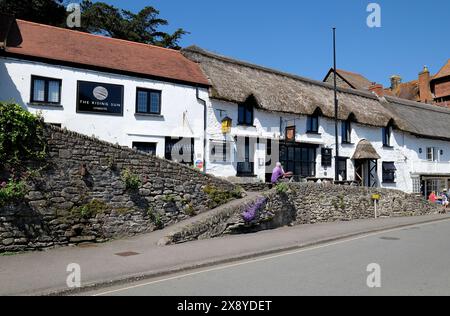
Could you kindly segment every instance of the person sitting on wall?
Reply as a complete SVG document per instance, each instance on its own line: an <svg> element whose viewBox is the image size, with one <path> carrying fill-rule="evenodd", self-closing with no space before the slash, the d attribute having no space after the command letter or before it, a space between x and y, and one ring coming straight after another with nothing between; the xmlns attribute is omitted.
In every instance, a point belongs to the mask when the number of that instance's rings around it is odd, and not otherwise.
<svg viewBox="0 0 450 316"><path fill-rule="evenodd" d="M285 172L280 162L277 162L275 167L272 173L271 182L272 184L276 184L283 181L285 179L289 179L293 176L292 172Z"/></svg>
<svg viewBox="0 0 450 316"><path fill-rule="evenodd" d="M434 191L429 195L428 201L434 204L436 203L436 201L437 197Z"/></svg>

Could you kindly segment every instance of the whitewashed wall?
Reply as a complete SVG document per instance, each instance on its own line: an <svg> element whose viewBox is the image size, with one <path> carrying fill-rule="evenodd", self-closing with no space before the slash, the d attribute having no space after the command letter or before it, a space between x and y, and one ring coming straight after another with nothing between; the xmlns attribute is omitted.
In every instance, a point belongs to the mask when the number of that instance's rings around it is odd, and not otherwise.
<svg viewBox="0 0 450 316"><path fill-rule="evenodd" d="M382 135L382 129L352 122L351 144L341 144L341 127L339 123L339 145L340 156L349 158L347 162L347 170L348 180L354 180L355 172L352 157L359 142L364 139L369 140L382 159L378 160L378 176L381 187L398 189L408 192L413 192L412 178L417 175L431 174L438 175L450 175L450 142L415 137L402 131L394 130L391 139L392 148L383 148ZM209 161L209 155L207 155L207 171L218 176L229 177L236 177L236 169L237 150L234 140L234 136L245 136L280 139L280 118L281 116L283 134L287 123L291 126L295 124L297 133L296 142L315 144L319 145L316 162L316 176L334 178L334 158L333 166L325 169L321 166L321 147L333 148L333 156L335 153L334 120L321 117L319 121L319 135L306 134L306 116L301 116L263 111L254 109L254 121L255 127L243 127L237 126L238 115L237 104L215 100L209 100L208 105L208 123L207 134L208 140L227 140L233 143L232 149L231 162L227 163L216 163ZM382 162L395 162L397 170L395 184L382 183ZM258 158L265 158L266 150L264 144L260 144L255 151L254 161L255 165L255 174L259 180L265 180L265 167L258 167ZM426 147L436 147L443 150L443 155L439 157L440 162L427 162ZM230 135L224 136L221 131L221 120L226 117L233 119L233 125ZM421 147L422 153L418 153Z"/></svg>
<svg viewBox="0 0 450 316"><path fill-rule="evenodd" d="M91 136L92 135L109 142L131 147L133 142L157 142L157 155L164 157L165 136L195 138L195 153L194 160L203 159L203 105L196 99L196 87L184 85L100 72L9 58L0 58L0 101L16 101L33 113L41 112L46 122L60 124L67 129ZM77 80L124 85L124 112L122 116L76 113L76 106ZM31 75L62 79L61 108L30 105ZM162 90L161 103L161 117L156 117L135 115L136 87ZM203 99L208 97L208 89L202 89L200 94Z"/></svg>

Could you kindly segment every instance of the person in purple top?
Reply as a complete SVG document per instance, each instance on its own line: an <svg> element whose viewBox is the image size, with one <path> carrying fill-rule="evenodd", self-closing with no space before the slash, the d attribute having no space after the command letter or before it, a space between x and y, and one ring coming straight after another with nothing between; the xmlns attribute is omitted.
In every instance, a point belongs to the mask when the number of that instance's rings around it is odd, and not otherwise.
<svg viewBox="0 0 450 316"><path fill-rule="evenodd" d="M271 180L272 184L275 184L279 182L281 178L282 179L283 179L285 175L285 173L282 166L280 162L278 162L277 161L276 166L273 171L272 174Z"/></svg>

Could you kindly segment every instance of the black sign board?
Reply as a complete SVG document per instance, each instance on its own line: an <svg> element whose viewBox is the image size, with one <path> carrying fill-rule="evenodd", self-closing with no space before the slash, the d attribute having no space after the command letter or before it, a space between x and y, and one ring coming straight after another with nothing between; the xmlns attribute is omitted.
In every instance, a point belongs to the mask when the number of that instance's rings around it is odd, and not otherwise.
<svg viewBox="0 0 450 316"><path fill-rule="evenodd" d="M120 85L116 85L101 83L81 81L78 81L77 96L77 112L94 113L98 114L119 115L123 115L123 101L124 87Z"/></svg>
<svg viewBox="0 0 450 316"><path fill-rule="evenodd" d="M322 158L322 166L325 167L331 167L332 165L332 149L328 148L322 148L321 154Z"/></svg>

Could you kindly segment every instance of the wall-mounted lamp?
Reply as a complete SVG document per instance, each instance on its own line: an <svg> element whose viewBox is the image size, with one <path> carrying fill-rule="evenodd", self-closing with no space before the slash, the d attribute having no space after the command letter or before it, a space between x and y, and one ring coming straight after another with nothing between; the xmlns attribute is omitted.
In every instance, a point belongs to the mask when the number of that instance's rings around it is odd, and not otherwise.
<svg viewBox="0 0 450 316"><path fill-rule="evenodd" d="M422 148L419 148L419 152L421 155L423 151Z"/></svg>

